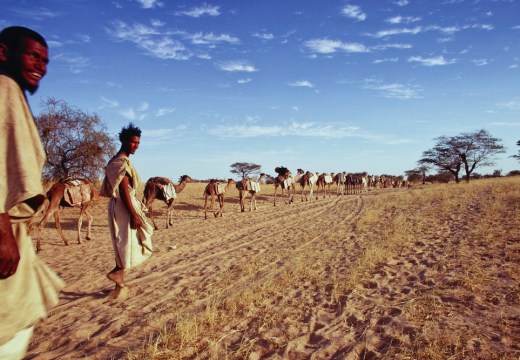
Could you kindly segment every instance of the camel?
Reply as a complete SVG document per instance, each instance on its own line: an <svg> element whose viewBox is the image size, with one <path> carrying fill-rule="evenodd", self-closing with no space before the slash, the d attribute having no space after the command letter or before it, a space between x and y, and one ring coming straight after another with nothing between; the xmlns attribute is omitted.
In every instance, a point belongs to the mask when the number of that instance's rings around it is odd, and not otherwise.
<svg viewBox="0 0 520 360"><path fill-rule="evenodd" d="M235 184L239 192L239 196L241 212L245 212L245 199L248 193L252 195L251 196L249 211L252 211L252 209L257 210L256 199L256 195L260 190L260 184L262 180L266 174L262 172L257 180L249 178L245 178Z"/></svg>
<svg viewBox="0 0 520 360"><path fill-rule="evenodd" d="M293 182L293 178L291 173L286 167L281 166L275 168L275 171L278 175L274 180L275 189L274 194L274 206L276 206L276 196L278 187L281 187L282 198L286 204L289 203L292 203L295 191L295 187ZM287 189L289 200L288 202L285 200L284 193L284 189ZM291 197L291 188L293 191L293 197Z"/></svg>
<svg viewBox="0 0 520 360"><path fill-rule="evenodd" d="M333 181L334 173L326 174L328 173L323 173L318 176L317 182L317 186L318 190L317 191L317 195L316 199L318 199L319 195L320 189L322 189L324 199L327 195L327 191L330 198L330 187Z"/></svg>
<svg viewBox="0 0 520 360"><path fill-rule="evenodd" d="M345 191L346 176L346 172L344 171L339 173L338 173L335 175L333 180L336 185L336 192L338 196L343 195L344 195Z"/></svg>
<svg viewBox="0 0 520 360"><path fill-rule="evenodd" d="M313 197L313 193L314 187L318 178L319 177L315 174L311 172L307 171L300 177L299 181L301 189L301 201L308 201L308 200L312 201ZM309 188L309 196L308 198L304 191L306 186L307 187ZM299 169L298 168L298 172L302 172L303 174L303 170Z"/></svg>
<svg viewBox="0 0 520 360"><path fill-rule="evenodd" d="M207 208L208 198L211 197L211 210L215 217L222 217L224 204L224 199L225 193L229 188L233 184L235 184L235 180L229 178L226 185L225 182L214 179L212 179L205 189L203 195L205 197L204 210L204 215L207 220ZM217 198L220 205L220 209L215 213L214 208L215 198Z"/></svg>
<svg viewBox="0 0 520 360"><path fill-rule="evenodd" d="M192 182L192 179L187 175L181 175L179 184L175 185L170 179L163 177L155 177L148 179L145 186L144 193L143 202L149 211L149 216L154 226L155 230L159 230L154 220L153 207L153 202L155 199L164 201L167 206L166 217L166 229L173 225L172 221L173 215L173 207L176 196L179 193L185 188L186 184Z"/></svg>
<svg viewBox="0 0 520 360"><path fill-rule="evenodd" d="M90 241L91 227L93 217L88 210L89 207L93 201L97 200L97 195L88 181L83 179L75 179L67 178L52 185L47 194L49 204L42 219L39 223L38 228L38 235L36 248L37 252L41 251L41 238L44 227L50 216L54 214L55 222L55 226L64 242L68 247L68 242L61 228L60 211L60 207L80 207L80 212L77 225L77 238L78 244L82 244L81 237L81 230L83 219L83 215L86 215L88 222L88 226L86 239Z"/></svg>

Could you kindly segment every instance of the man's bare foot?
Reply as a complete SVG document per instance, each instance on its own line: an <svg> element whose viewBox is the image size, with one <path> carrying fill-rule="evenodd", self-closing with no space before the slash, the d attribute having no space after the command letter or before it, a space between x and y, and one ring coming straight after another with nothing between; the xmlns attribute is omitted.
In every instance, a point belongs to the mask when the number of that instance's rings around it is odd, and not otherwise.
<svg viewBox="0 0 520 360"><path fill-rule="evenodd" d="M124 286L125 287L121 287L118 285L116 285L115 289L110 292L108 296L109 299L125 300L128 296L128 287Z"/></svg>
<svg viewBox="0 0 520 360"><path fill-rule="evenodd" d="M112 271L107 274L107 278L112 281L118 286L121 287L121 288L125 286L124 281L124 269L122 269L115 267Z"/></svg>

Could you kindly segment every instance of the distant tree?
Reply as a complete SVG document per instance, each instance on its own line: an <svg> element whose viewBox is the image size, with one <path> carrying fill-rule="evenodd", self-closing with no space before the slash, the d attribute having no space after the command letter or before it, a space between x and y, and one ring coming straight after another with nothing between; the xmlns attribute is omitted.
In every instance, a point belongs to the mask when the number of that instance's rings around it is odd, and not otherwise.
<svg viewBox="0 0 520 360"><path fill-rule="evenodd" d="M242 178L246 178L253 174L258 174L261 170L261 166L253 163L241 162L237 162L230 165L231 169L230 172L238 175Z"/></svg>
<svg viewBox="0 0 520 360"><path fill-rule="evenodd" d="M264 184L274 184L275 179L276 178L271 175L267 174L266 174L264 182L266 183Z"/></svg>
<svg viewBox="0 0 520 360"><path fill-rule="evenodd" d="M519 176L520 174L520 170L514 170L510 171L507 175L508 176Z"/></svg>
<svg viewBox="0 0 520 360"><path fill-rule="evenodd" d="M493 171L493 175L491 176L496 177L501 177L502 175L502 171L501 169L497 169Z"/></svg>
<svg viewBox="0 0 520 360"><path fill-rule="evenodd" d="M470 133L464 133L455 137L452 145L461 159L464 166L466 181L469 181L472 172L479 166L491 166L495 164L494 157L501 153L505 153L505 147L500 143L500 139L492 137L490 133L483 129Z"/></svg>
<svg viewBox="0 0 520 360"><path fill-rule="evenodd" d="M520 148L519 151L518 155L514 155L511 157L515 158L520 161ZM520 140L515 144L518 146L520 146Z"/></svg>
<svg viewBox="0 0 520 360"><path fill-rule="evenodd" d="M482 129L471 133L463 133L459 135L451 137L442 136L436 139L438 143L431 149L423 152L423 158L419 161L420 163L431 164L442 170L450 171L454 176L457 183L459 180L459 173L462 167L464 167L466 181L469 181L472 173L478 166L489 166L494 165L494 158L497 154L504 153L505 149L498 138L493 137L485 130Z"/></svg>
<svg viewBox="0 0 520 360"><path fill-rule="evenodd" d="M107 132L106 127L97 114L88 114L76 108L69 106L65 101L49 98L42 102L42 112L35 119L42 141L43 146L47 159L43 173L43 180L48 181L55 181L69 177L81 177L92 181L99 180L103 173L108 159L115 154L116 148L114 139Z"/></svg>
<svg viewBox="0 0 520 360"><path fill-rule="evenodd" d="M428 166L422 165L412 170L405 171L405 175L407 176L407 180L410 182L417 182L421 181L423 185L424 183L425 185L426 175L429 170Z"/></svg>
<svg viewBox="0 0 520 360"><path fill-rule="evenodd" d="M437 142L435 146L431 149L424 151L421 159L417 162L426 166L433 166L442 171L447 171L451 173L455 179L456 183L460 181L459 174L462 166L462 162L459 156L454 151L450 145L450 137L442 136L435 139Z"/></svg>

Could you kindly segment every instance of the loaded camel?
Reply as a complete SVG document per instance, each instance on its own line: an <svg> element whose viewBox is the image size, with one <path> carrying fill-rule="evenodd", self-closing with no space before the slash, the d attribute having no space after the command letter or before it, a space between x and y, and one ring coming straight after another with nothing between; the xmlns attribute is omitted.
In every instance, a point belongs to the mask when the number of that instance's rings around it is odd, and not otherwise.
<svg viewBox="0 0 520 360"><path fill-rule="evenodd" d="M330 193L330 187L333 181L333 179L334 173L329 174L325 173L323 173L318 176L317 183L317 196L316 198L318 199L320 191L321 188L323 193L323 198L325 198L328 192L329 197L331 196Z"/></svg>
<svg viewBox="0 0 520 360"><path fill-rule="evenodd" d="M260 186L262 179L265 177L266 173L261 173L258 180L253 179L249 178L245 178L235 184L239 192L239 196L241 212L245 212L245 199L248 193L251 194L250 204L249 211L252 211L252 209L257 210L256 201L256 195L260 190Z"/></svg>
<svg viewBox="0 0 520 360"><path fill-rule="evenodd" d="M54 214L55 222L55 226L59 233L65 244L68 245L68 241L63 233L61 226L60 213L60 207L80 207L80 212L77 225L77 238L78 244L81 244L81 230L83 219L83 215L86 215L88 222L88 226L86 239L90 241L91 227L93 217L88 210L92 202L97 199L97 195L88 181L83 179L75 179L67 178L53 184L47 193L49 204L41 220L38 225L38 235L36 248L37 252L41 251L41 238L44 227L50 216Z"/></svg>
<svg viewBox="0 0 520 360"><path fill-rule="evenodd" d="M225 193L229 188L233 184L236 182L232 179L228 179L227 183L215 179L211 179L205 189L203 195L205 197L204 208L204 215L207 220L207 208L208 198L211 197L211 210L215 217L222 216L224 204L224 199ZM214 208L215 198L217 198L219 202L220 208L216 213L213 208Z"/></svg>
<svg viewBox="0 0 520 360"><path fill-rule="evenodd" d="M278 187L281 187L282 198L286 204L292 202L294 197L295 189L291 172L286 168L282 166L275 168L275 172L279 175L274 178L274 184L275 188L274 195L274 206L276 206L276 196ZM288 203L285 199L284 194L284 189L287 189L289 199ZM293 197L291 197L291 187L293 191Z"/></svg>
<svg viewBox="0 0 520 360"><path fill-rule="evenodd" d="M313 197L313 194L314 186L316 183L318 176L315 174L311 172L307 171L300 177L299 181L301 189L301 201L308 201L308 200L312 201ZM309 196L308 198L306 194L304 191L306 186L307 187L309 188ZM303 172L303 170L298 168L298 172Z"/></svg>
<svg viewBox="0 0 520 360"><path fill-rule="evenodd" d="M173 224L172 220L173 216L173 209L174 201L178 193L179 193L185 188L186 184L192 182L192 179L187 175L181 175L179 184L175 185L170 179L163 177L154 177L147 180L144 190L143 202L149 211L149 216L154 226L155 230L159 230L154 220L153 207L153 202L155 199L164 201L167 206L166 217L166 228L170 228Z"/></svg>

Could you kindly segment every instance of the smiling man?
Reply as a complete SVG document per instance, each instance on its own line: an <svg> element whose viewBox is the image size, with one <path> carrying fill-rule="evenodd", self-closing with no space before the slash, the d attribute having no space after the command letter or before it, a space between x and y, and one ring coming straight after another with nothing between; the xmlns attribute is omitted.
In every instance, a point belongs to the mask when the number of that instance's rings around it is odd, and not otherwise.
<svg viewBox="0 0 520 360"><path fill-rule="evenodd" d="M36 256L29 232L33 218L39 211L45 199L41 178L45 157L40 138L24 92L34 93L37 89L40 81L46 73L48 61L48 47L43 37L34 31L24 27L12 26L0 31L0 300L0 359L21 359L25 355L35 324L47 316L48 310L58 302L57 292L63 287L63 282L42 262Z"/></svg>

